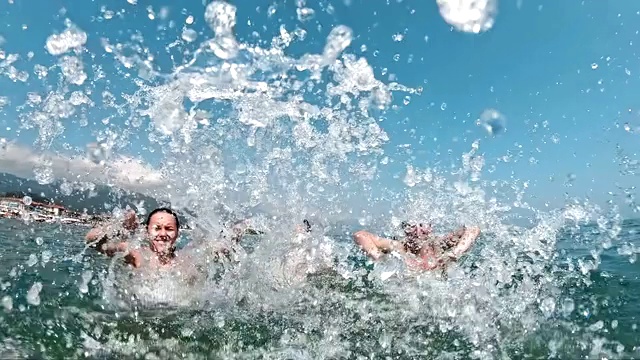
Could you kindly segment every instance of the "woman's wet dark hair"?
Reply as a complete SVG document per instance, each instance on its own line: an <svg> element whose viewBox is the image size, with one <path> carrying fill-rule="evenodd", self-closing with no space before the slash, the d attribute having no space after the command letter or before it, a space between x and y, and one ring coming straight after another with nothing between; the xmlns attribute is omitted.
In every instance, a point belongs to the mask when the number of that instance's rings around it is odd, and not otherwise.
<svg viewBox="0 0 640 360"><path fill-rule="evenodd" d="M164 207L160 208L157 208L150 212L145 222L145 226L148 226L151 218L154 214L162 212L167 213L173 216L175 220L176 224L176 229L180 229L180 224L178 216L172 209Z"/></svg>

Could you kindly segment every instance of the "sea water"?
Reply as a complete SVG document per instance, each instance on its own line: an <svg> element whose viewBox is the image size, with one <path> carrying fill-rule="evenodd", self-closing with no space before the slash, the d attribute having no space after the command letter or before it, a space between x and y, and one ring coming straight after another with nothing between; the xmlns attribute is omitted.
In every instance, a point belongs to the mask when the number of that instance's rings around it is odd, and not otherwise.
<svg viewBox="0 0 640 360"><path fill-rule="evenodd" d="M125 268L117 270L107 259L85 252L82 238L85 228L25 224L16 220L2 220L2 262L3 314L0 329L4 338L2 356L42 356L50 358L96 356L186 358L346 358L391 356L400 358L453 356L457 358L506 356L511 358L530 357L601 357L626 358L636 356L638 315L640 310L636 302L640 271L635 261L639 223L631 221L622 223L620 244L598 254L590 253L600 232L596 225L586 225L578 230L565 228L558 233L557 250L549 261L543 262L524 252L514 254L512 269L490 267L492 261L486 261L488 236L481 240L481 250L476 251L446 276L402 277L394 276L383 280L382 269L374 270L355 249L345 254L343 269L327 267L310 273L297 282L293 279L276 283L263 279L266 284L251 283L251 290L236 282L252 280L222 276L207 282L206 299L200 297L202 283L184 285L168 274L159 281L141 277L135 285L126 280L137 277ZM351 247L349 239L335 236L336 246ZM506 263L506 257L494 252L493 259ZM147 286L147 291L134 290L138 286Z"/></svg>
<svg viewBox="0 0 640 360"><path fill-rule="evenodd" d="M348 50L357 34L347 25L330 23L319 48L289 49L292 45L304 43L309 35L303 28L282 26L272 36L256 32L251 40L236 38L237 8L231 3L213 0L198 14L182 14L184 25L175 26L168 8L147 7L134 13L159 23L153 32L124 21L128 13L101 7L97 22L109 21L122 32L104 38L69 19L61 20L63 27L49 36L44 44L53 64L34 64L31 72L21 71L17 55L3 54L2 68L15 82L37 77L44 89L29 93L19 112L22 130L36 130L37 137L31 150L3 141L2 160L19 159L21 172L67 196L86 190L91 198L97 185L112 187L115 199L102 207L117 217L124 210L114 204L126 189L164 200L187 217L194 230L182 236L177 266L161 271L129 269L118 258L107 259L84 247L84 227L32 223L28 219L2 220L0 228L1 354L2 358L236 358L240 359L443 358L627 358L638 356L637 325L637 222L621 220L615 208L608 212L584 199L555 210L537 209L521 200L526 188L517 181L498 184L482 180L485 163L480 142L473 142L452 169L403 165L403 191L391 191L377 182L394 160L383 147L391 138L379 124L387 115L424 91L375 74L367 57ZM361 226L393 234L401 220L424 221L426 216L441 232L465 224L478 224L484 232L469 254L443 272L414 274L392 257L374 266L353 245L349 235ZM497 1L436 1L444 20L460 31L479 33L494 27ZM249 237L238 247L225 241L225 223L247 216L264 235ZM500 113L481 123L494 136L506 125ZM297 18L304 23L318 15L302 1L295 4ZM211 252L218 246L234 247L231 259L216 261ZM315 229L306 237L292 231L305 218L311 219ZM135 148L152 159L153 165L127 155ZM513 211L528 213L526 225L512 222ZM88 129L83 149L70 134ZM128 204L142 215L150 210L143 202ZM276 3L261 12L269 18L278 12ZM383 218L372 215L373 208L390 208ZM194 18L206 24L205 30L193 31Z"/></svg>

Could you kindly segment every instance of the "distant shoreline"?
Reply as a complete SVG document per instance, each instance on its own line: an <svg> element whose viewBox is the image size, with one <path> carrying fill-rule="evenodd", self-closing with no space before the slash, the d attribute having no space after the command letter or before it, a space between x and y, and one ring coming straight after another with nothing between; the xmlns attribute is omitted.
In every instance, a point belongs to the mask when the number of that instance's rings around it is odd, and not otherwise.
<svg viewBox="0 0 640 360"><path fill-rule="evenodd" d="M88 226L92 226L100 222L109 220L112 217L108 215L90 215L86 213L78 213L67 209L63 206L57 204L44 202L36 202L29 196L25 196L21 198L6 196L0 198L0 218L16 219L44 223L74 224Z"/></svg>

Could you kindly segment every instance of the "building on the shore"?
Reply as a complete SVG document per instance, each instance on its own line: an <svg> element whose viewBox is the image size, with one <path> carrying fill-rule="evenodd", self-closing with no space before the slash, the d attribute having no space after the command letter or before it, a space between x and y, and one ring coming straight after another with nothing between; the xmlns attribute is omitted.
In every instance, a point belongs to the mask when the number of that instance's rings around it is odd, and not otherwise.
<svg viewBox="0 0 640 360"><path fill-rule="evenodd" d="M48 216L61 216L67 211L63 206L55 204L50 204L32 201L27 205L24 200L24 198L4 197L0 197L0 213L12 214L17 215L24 211L27 211L41 215Z"/></svg>

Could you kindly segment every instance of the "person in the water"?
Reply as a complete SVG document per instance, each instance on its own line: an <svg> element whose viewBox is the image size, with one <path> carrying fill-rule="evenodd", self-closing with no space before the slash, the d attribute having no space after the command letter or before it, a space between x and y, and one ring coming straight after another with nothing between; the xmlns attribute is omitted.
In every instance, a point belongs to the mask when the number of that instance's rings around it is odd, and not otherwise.
<svg viewBox="0 0 640 360"><path fill-rule="evenodd" d="M157 265L168 265L175 259L175 243L178 238L180 224L177 214L169 208L158 208L149 213L146 222L146 236L149 242L148 248L133 249L126 240L134 233L138 226L135 211L130 211L125 214L125 218L121 226L107 225L109 226L95 227L86 234L86 242L98 251L110 257L123 252L125 262L137 268L143 265L146 260ZM143 256L149 253L156 256Z"/></svg>
<svg viewBox="0 0 640 360"><path fill-rule="evenodd" d="M418 225L402 222L405 238L399 241L383 238L363 230L355 232L353 238L356 244L373 260L378 260L386 254L394 252L402 255L407 265L413 269L422 270L432 270L443 268L449 263L457 260L460 256L468 251L480 234L480 229L476 227L464 227L442 237L434 236L431 224L427 225L419 224Z"/></svg>

